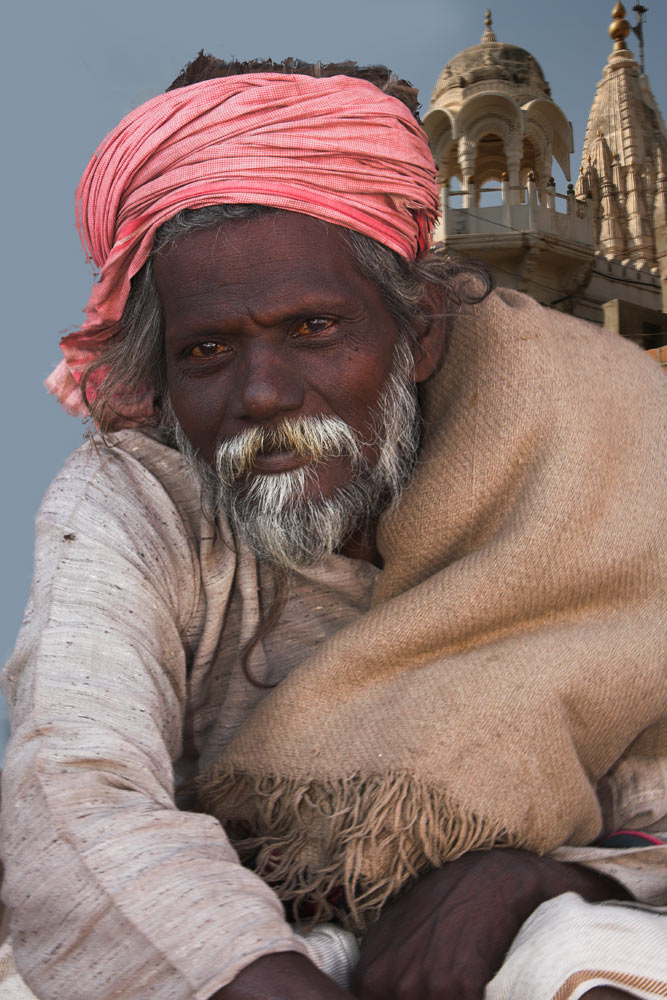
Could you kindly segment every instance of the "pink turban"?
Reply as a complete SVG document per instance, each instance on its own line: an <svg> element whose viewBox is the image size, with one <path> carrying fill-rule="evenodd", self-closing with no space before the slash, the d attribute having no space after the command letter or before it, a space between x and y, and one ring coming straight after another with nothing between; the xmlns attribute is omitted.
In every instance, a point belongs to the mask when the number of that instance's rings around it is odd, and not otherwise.
<svg viewBox="0 0 667 1000"><path fill-rule="evenodd" d="M181 210L223 203L255 203L306 214L366 234L411 260L426 248L438 211L438 193L433 160L423 131L405 106L366 81L343 76L327 78L263 73L214 79L162 94L131 112L101 144L87 168L77 190L77 223L84 247L100 272L87 306L85 324L61 340L64 358L45 384L74 415L88 415L78 384L87 366L101 354L108 339L116 333L130 290L130 281L148 259L157 228ZM121 408L129 420L140 420L152 414L152 400L127 401Z"/></svg>

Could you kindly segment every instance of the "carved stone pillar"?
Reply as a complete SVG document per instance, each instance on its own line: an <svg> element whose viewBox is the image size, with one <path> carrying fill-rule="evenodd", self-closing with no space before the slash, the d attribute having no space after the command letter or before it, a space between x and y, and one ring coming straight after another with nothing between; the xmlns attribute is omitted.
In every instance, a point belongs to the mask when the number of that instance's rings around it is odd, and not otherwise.
<svg viewBox="0 0 667 1000"><path fill-rule="evenodd" d="M619 203L613 177L613 166L611 154L605 138L602 132L598 132L596 143L596 164L599 180L599 189L601 220L599 243L600 249L606 254L622 259L624 255L624 244Z"/></svg>
<svg viewBox="0 0 667 1000"><path fill-rule="evenodd" d="M474 208L474 171L476 155L476 144L467 136L463 136L459 139L458 146L458 162L461 170L462 180L462 207L466 209Z"/></svg>
<svg viewBox="0 0 667 1000"><path fill-rule="evenodd" d="M529 223L529 230L533 232L538 229L537 216L538 206L537 191L534 174L531 170L528 176L527 183L527 196Z"/></svg>
<svg viewBox="0 0 667 1000"><path fill-rule="evenodd" d="M580 165L580 171L577 179L575 191L578 198L586 198L591 189L590 180L590 163L587 171L584 171L584 167Z"/></svg>
<svg viewBox="0 0 667 1000"><path fill-rule="evenodd" d="M506 144L505 152L507 162L508 184L509 189L508 198L510 204L520 204L522 200L522 192L520 186L520 166L522 154L521 143L521 139L519 135L513 135L511 141Z"/></svg>
<svg viewBox="0 0 667 1000"><path fill-rule="evenodd" d="M546 207L551 211L555 211L555 201L556 187L554 178L550 177L548 182L544 190L544 199Z"/></svg>

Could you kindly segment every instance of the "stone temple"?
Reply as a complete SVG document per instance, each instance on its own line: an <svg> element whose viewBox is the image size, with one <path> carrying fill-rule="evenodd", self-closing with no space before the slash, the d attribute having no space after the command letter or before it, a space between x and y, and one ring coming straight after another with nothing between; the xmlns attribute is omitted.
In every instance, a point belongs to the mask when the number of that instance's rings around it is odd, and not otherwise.
<svg viewBox="0 0 667 1000"><path fill-rule="evenodd" d="M435 237L457 253L486 261L499 285L523 290L544 304L603 325L659 353L667 341L667 131L646 76L625 42L633 30L642 41L642 15L647 9L637 5L638 25L631 29L622 3L614 5L609 33L614 44L593 99L576 186L569 182L566 193L557 192L551 170L554 158L570 181L570 156L574 151L571 124L553 97L540 65L526 49L497 40L489 10L480 44L460 52L445 66L435 86L424 123L439 172L443 214Z"/></svg>

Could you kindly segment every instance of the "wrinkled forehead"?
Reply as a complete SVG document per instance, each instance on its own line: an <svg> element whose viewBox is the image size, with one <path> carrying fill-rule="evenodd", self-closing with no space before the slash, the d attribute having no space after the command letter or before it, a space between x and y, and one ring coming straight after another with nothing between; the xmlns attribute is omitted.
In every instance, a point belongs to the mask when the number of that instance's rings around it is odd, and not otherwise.
<svg viewBox="0 0 667 1000"><path fill-rule="evenodd" d="M153 267L167 332L193 326L233 326L249 318L260 326L279 325L293 317L305 315L344 317L355 321L362 313L378 321L386 321L386 307L381 289L363 273L348 241L348 234L339 227L299 213L277 212L244 219L225 220L217 226L186 232L163 244L153 257Z"/></svg>

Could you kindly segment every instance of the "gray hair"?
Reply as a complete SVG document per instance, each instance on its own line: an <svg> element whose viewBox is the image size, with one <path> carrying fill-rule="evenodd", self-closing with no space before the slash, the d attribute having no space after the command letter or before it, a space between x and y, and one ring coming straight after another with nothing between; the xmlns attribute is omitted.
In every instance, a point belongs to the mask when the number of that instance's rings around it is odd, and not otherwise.
<svg viewBox="0 0 667 1000"><path fill-rule="evenodd" d="M250 220L282 210L261 205L223 204L182 211L163 224L157 232L149 260L132 280L130 294L116 335L110 339L108 348L87 368L82 381L82 390L92 416L102 431L112 429L115 419L114 398L138 397L147 391L152 395L158 418L168 432L173 429L173 415L167 403L166 367L160 303L154 278L152 258L170 244L193 232L216 228L231 220ZM345 238L357 268L363 276L376 285L396 323L399 334L414 341L419 324L434 311L424 308L424 293L429 288L435 291L434 299L448 305L481 301L493 287L490 274L481 263L454 259L440 246L435 246L415 261L410 261L371 238L345 228ZM87 398L86 388L91 375L100 369L108 371L93 400Z"/></svg>

